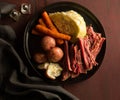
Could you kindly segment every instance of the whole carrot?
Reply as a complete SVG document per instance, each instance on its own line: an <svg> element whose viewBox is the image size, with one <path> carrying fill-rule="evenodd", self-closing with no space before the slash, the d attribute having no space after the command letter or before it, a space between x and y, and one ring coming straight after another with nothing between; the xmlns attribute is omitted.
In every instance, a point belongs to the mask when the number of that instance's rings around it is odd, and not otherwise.
<svg viewBox="0 0 120 100"><path fill-rule="evenodd" d="M35 29L32 29L32 34L42 37L46 35L42 33L42 34ZM64 43L65 42L61 39L55 38L57 44L60 45Z"/></svg>
<svg viewBox="0 0 120 100"><path fill-rule="evenodd" d="M31 33L34 35L36 35L42 37L45 35L43 34L42 34L35 29L34 30L33 28Z"/></svg>
<svg viewBox="0 0 120 100"><path fill-rule="evenodd" d="M56 41L57 44L60 45L64 43L64 40L60 39L57 38Z"/></svg>
<svg viewBox="0 0 120 100"><path fill-rule="evenodd" d="M71 38L72 37L66 34L61 33L53 31L49 29L44 26L40 25L36 25L36 30L47 35L51 36L55 38L67 40L70 40Z"/></svg>
<svg viewBox="0 0 120 100"><path fill-rule="evenodd" d="M47 27L43 20L43 18L40 18L38 21L39 24L44 26ZM60 45L64 43L64 40L60 39L55 39L57 44ZM35 31L35 30L33 30L33 35L35 33L36 35L40 33L37 32L36 34ZM57 30L57 29L52 30L54 29L51 30L59 32Z"/></svg>
<svg viewBox="0 0 120 100"><path fill-rule="evenodd" d="M54 26L47 12L45 10L42 14L42 16L43 20L48 28L52 30L57 31L56 27Z"/></svg>
<svg viewBox="0 0 120 100"><path fill-rule="evenodd" d="M50 29L56 32L58 32L57 28L55 27L48 14L45 10L42 14L43 23L44 21L46 25L49 29ZM56 39L57 44L59 44L59 45L64 43L65 42L61 39Z"/></svg>
<svg viewBox="0 0 120 100"><path fill-rule="evenodd" d="M39 33L34 29L33 28L31 33L35 35L39 35Z"/></svg>
<svg viewBox="0 0 120 100"><path fill-rule="evenodd" d="M38 23L41 25L46 26L46 25L41 17L40 19L39 17Z"/></svg>

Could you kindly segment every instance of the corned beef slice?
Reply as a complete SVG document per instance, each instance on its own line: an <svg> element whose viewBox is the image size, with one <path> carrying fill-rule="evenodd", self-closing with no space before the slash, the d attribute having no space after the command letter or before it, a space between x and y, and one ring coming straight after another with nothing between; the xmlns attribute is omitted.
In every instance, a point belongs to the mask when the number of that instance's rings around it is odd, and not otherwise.
<svg viewBox="0 0 120 100"><path fill-rule="evenodd" d="M64 54L65 52L64 58L64 62L63 67L64 65L65 69L63 72L63 80L65 80L69 78L69 77L74 78L78 76L82 73L87 73L87 71L92 69L95 66L99 64L96 62L96 58L100 51L102 47L103 41L104 43L105 38L100 35L102 34L94 32L93 28L92 26L88 26L87 29L87 35L83 38L78 38L78 41L77 42L73 44L73 43L68 44L68 41L65 41L64 46Z"/></svg>

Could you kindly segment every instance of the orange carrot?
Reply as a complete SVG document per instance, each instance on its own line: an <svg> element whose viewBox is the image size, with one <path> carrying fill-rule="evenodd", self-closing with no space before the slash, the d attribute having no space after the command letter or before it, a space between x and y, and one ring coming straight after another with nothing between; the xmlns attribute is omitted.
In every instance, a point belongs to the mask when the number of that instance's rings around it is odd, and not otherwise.
<svg viewBox="0 0 120 100"><path fill-rule="evenodd" d="M66 34L61 33L53 31L49 29L44 26L40 25L36 25L36 30L47 35L51 36L55 38L67 40L70 40L71 38L72 37Z"/></svg>
<svg viewBox="0 0 120 100"><path fill-rule="evenodd" d="M47 12L45 10L42 15L43 19L43 20L46 24L47 27L52 30L56 32L58 32L58 31L52 22ZM57 44L63 44L65 42L61 39L56 39Z"/></svg>
<svg viewBox="0 0 120 100"><path fill-rule="evenodd" d="M39 33L34 29L33 28L31 33L35 35L39 35Z"/></svg>
<svg viewBox="0 0 120 100"><path fill-rule="evenodd" d="M41 17L38 21L38 23L44 26L46 26L46 25Z"/></svg>
<svg viewBox="0 0 120 100"><path fill-rule="evenodd" d="M37 35L41 37L45 35L44 34L40 34L36 29L32 29L32 32L31 33L35 35Z"/></svg>
<svg viewBox="0 0 120 100"><path fill-rule="evenodd" d="M32 34L37 35L41 37L45 36L45 34L41 34L41 33L34 29L32 29ZM55 38L57 44L60 45L64 43L65 42L61 39Z"/></svg>
<svg viewBox="0 0 120 100"><path fill-rule="evenodd" d="M57 44L60 45L64 43L64 40L60 39L57 38L56 41Z"/></svg>
<svg viewBox="0 0 120 100"><path fill-rule="evenodd" d="M54 26L47 12L45 10L42 14L42 16L43 20L48 28L52 30L57 31L56 27Z"/></svg>
<svg viewBox="0 0 120 100"><path fill-rule="evenodd" d="M47 27L53 31L58 32L56 28L52 22L47 12L45 10L42 15L42 19L41 17L38 21L39 24L44 26ZM60 45L64 43L64 40L56 38L55 39L57 44ZM32 30L32 34L37 35L41 35L39 36L43 35L41 34L35 30Z"/></svg>

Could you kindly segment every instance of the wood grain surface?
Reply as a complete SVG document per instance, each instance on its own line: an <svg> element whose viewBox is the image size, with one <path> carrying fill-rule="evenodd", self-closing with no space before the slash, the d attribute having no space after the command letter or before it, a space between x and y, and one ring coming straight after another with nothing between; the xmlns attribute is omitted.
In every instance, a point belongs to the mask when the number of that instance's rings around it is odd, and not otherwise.
<svg viewBox="0 0 120 100"><path fill-rule="evenodd" d="M75 83L73 84L63 85L64 88L82 100L120 100L120 24L120 0L73 0L65 0L75 2L82 5L88 9L99 19L103 26L105 31L106 37L106 53L102 64L98 71L90 78L89 79L82 82ZM19 50L19 54L20 54L22 58L23 49L22 51L22 43L24 31L26 25L29 20L33 14L40 10L41 8L45 6L53 3L56 2L65 1L63 0L18 0L0 0L0 2L4 1L4 2L16 3L18 11L20 8L20 4L26 2L26 3L30 3L32 6L32 14L30 15L23 15L18 22L15 22L9 18L7 18L0 20L0 24L8 24L12 26L15 29L17 37L18 38L15 45L16 50Z"/></svg>

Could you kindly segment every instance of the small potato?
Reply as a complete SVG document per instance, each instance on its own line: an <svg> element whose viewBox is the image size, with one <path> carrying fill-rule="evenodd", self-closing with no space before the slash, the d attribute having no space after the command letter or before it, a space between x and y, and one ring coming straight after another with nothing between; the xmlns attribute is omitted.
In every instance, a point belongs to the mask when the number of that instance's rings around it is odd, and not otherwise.
<svg viewBox="0 0 120 100"><path fill-rule="evenodd" d="M64 54L61 48L57 47L55 47L50 50L48 52L47 56L49 61L54 62L59 62L62 58Z"/></svg>
<svg viewBox="0 0 120 100"><path fill-rule="evenodd" d="M50 36L44 36L41 41L41 45L44 50L47 51L56 46L56 43L54 38Z"/></svg>
<svg viewBox="0 0 120 100"><path fill-rule="evenodd" d="M47 68L46 71L46 73L45 73L47 77L53 80L54 80L61 75L63 69L62 68L58 63L50 63Z"/></svg>
<svg viewBox="0 0 120 100"><path fill-rule="evenodd" d="M34 54L34 58L33 56L35 62L39 63L43 63L47 61L47 58L45 54L43 53L38 53Z"/></svg>

